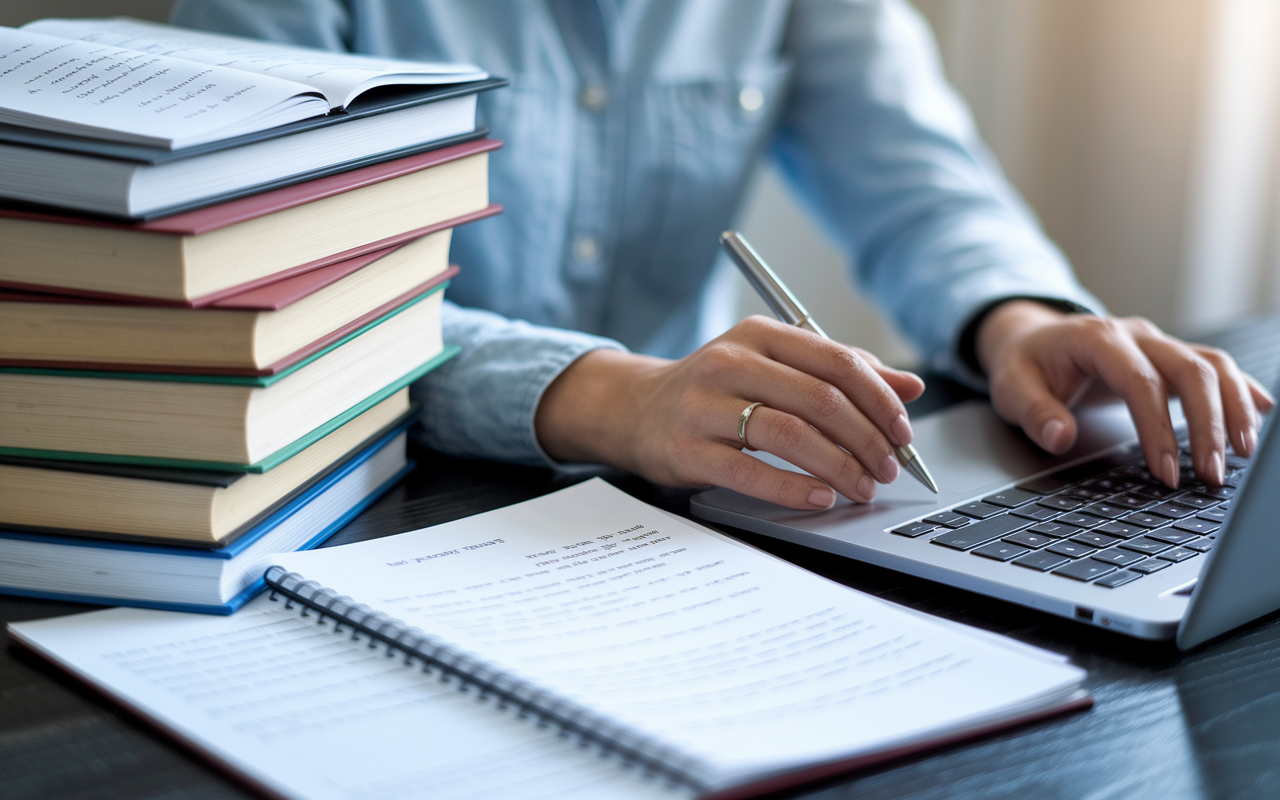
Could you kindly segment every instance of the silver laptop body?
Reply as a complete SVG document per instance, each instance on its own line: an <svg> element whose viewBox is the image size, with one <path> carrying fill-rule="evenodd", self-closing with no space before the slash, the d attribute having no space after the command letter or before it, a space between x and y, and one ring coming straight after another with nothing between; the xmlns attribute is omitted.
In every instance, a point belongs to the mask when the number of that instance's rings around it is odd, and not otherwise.
<svg viewBox="0 0 1280 800"><path fill-rule="evenodd" d="M825 512L798 512L720 488L693 497L692 513L700 518L844 556L1015 603L1143 639L1174 640L1184 650L1280 607L1280 532L1273 530L1280 502L1280 440L1267 423L1255 457L1235 495L1211 551L1114 588L1034 570L933 544L934 533L913 537L892 534L893 529L1097 457L1123 454L1136 446L1136 433L1124 404L1110 403L1077 410L1081 434L1073 450L1061 457L1050 457L1031 444L1020 432L999 420L986 402L967 402L913 422L916 448L927 461L941 491L937 496L907 477L880 489L874 502L862 506L842 499ZM795 469L766 455L777 466ZM1174 403L1175 423L1181 421Z"/></svg>

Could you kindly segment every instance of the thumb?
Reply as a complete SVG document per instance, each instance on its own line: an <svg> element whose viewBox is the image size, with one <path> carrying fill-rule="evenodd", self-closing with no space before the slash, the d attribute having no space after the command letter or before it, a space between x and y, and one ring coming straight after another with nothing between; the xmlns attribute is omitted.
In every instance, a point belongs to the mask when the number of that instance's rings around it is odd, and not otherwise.
<svg viewBox="0 0 1280 800"><path fill-rule="evenodd" d="M1041 371L1028 365L1008 368L991 387L993 406L1002 419L1012 424L1020 426L1029 438L1046 451L1055 454L1063 453L1074 444L1077 434L1077 426L1073 415L1065 404L1052 392Z"/></svg>

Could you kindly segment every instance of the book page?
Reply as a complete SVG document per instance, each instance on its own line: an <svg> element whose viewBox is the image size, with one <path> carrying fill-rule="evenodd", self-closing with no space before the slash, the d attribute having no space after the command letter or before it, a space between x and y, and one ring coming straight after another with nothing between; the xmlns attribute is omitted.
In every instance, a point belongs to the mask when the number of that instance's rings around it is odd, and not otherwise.
<svg viewBox="0 0 1280 800"><path fill-rule="evenodd" d="M551 798L574 800L670 800L682 795L660 789L544 730L484 704L343 633L261 596L231 618L123 608L11 625L10 633L278 796L310 800L500 798L515 800Z"/></svg>
<svg viewBox="0 0 1280 800"><path fill-rule="evenodd" d="M494 663L505 670L696 756L716 780L872 752L949 732L1073 690L1084 673L1073 667L1026 654L867 596L670 517L596 480L539 499L431 529L309 553L278 555L269 560Z"/></svg>
<svg viewBox="0 0 1280 800"><path fill-rule="evenodd" d="M343 108L362 92L377 86L402 84L423 85L456 83L484 79L488 74L473 65L436 62L415 62L328 51L193 30L176 26L120 18L116 19L47 19L28 24L24 29L61 37L107 44L132 50L221 66L295 81L314 88L323 94L332 108Z"/></svg>
<svg viewBox="0 0 1280 800"><path fill-rule="evenodd" d="M0 122L52 131L174 149L255 131L327 113L327 105L307 87L285 80L124 49L105 44L70 40L0 26Z"/></svg>

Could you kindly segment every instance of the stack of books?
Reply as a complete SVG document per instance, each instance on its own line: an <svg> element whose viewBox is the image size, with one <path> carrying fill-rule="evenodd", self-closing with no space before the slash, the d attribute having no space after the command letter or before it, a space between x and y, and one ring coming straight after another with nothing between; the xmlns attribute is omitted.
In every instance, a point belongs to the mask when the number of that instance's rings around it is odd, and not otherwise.
<svg viewBox="0 0 1280 800"><path fill-rule="evenodd" d="M405 453L405 431L413 414L406 387L454 354L442 342L440 312L453 227L501 211L488 200L487 157L500 144L475 125L475 94L505 84L468 65L412 63L314 51L128 20L45 20L20 29L0 28L0 591L40 597L230 613L260 589L262 556L317 546L411 469Z"/></svg>

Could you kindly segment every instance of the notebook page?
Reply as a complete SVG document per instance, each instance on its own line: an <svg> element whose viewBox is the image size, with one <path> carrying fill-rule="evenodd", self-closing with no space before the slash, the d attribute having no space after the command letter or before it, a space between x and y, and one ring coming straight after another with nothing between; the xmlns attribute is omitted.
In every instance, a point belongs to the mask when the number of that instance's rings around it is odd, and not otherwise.
<svg viewBox="0 0 1280 800"><path fill-rule="evenodd" d="M322 100L297 83L216 66L145 54L100 43L73 41L24 30L0 27L0 122L46 130L161 147L183 147L322 115L328 110Z"/></svg>
<svg viewBox="0 0 1280 800"><path fill-rule="evenodd" d="M503 669L578 701L704 760L710 775L726 778L881 750L950 731L1073 689L1084 674L1076 668L1033 657L827 581L787 564L677 521L596 479L533 501L421 531L314 552L274 556L273 562L501 665Z"/></svg>
<svg viewBox="0 0 1280 800"><path fill-rule="evenodd" d="M116 19L47 19L28 24L23 28L62 37L108 44L146 53L159 54L206 64L214 64L303 83L322 92L332 108L343 108L363 91L376 86L395 84L445 84L484 79L488 74L473 65L438 62L413 62L354 54L333 52L193 30L176 26L120 18Z"/></svg>
<svg viewBox="0 0 1280 800"><path fill-rule="evenodd" d="M230 618L124 608L11 625L11 633L254 781L284 797L317 800L454 798L652 800L678 798L564 742L553 734L481 704L387 655L300 615L262 596Z"/></svg>

